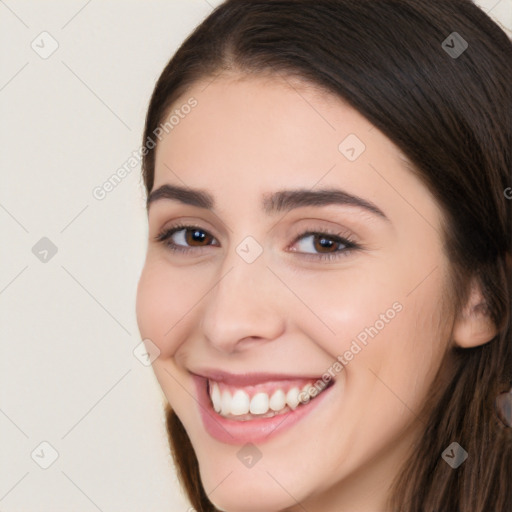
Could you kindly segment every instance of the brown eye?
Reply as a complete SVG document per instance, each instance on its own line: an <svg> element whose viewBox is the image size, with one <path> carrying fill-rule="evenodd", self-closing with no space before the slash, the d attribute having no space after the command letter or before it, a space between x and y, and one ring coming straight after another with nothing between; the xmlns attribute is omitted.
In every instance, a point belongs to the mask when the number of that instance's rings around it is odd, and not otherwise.
<svg viewBox="0 0 512 512"><path fill-rule="evenodd" d="M350 239L350 237L345 238L338 233L331 233L323 231L306 231L296 238L291 251L296 253L301 257L313 261L335 261L344 256L349 256L354 252L362 249L362 246Z"/></svg>
<svg viewBox="0 0 512 512"><path fill-rule="evenodd" d="M215 238L205 230L196 226L192 226L178 225L165 230L155 237L155 239L174 251L181 252L186 252L197 248L206 247L210 245L214 245Z"/></svg>
<svg viewBox="0 0 512 512"><path fill-rule="evenodd" d="M350 242L340 237L323 233L304 233L297 241L298 248L297 251L307 253L319 253L327 254L339 252L339 251L352 246Z"/></svg>
<svg viewBox="0 0 512 512"><path fill-rule="evenodd" d="M337 246L341 243L336 241L332 237L328 237L323 235L314 235L314 239L313 244L314 247L318 252L323 253L336 252Z"/></svg>
<svg viewBox="0 0 512 512"><path fill-rule="evenodd" d="M203 245L207 245L213 240L213 236L208 234L204 231L200 229L192 228L185 228L180 231L185 231L185 235L184 239L187 244L193 246L197 244L200 246ZM177 231L174 233L178 233L179 231Z"/></svg>

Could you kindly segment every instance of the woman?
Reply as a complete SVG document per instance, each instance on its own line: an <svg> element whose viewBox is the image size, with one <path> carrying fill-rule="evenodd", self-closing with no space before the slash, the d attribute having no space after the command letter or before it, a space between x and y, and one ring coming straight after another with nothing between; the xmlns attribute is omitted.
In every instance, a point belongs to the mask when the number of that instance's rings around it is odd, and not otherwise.
<svg viewBox="0 0 512 512"><path fill-rule="evenodd" d="M512 435L508 410L511 384L511 203L506 192L512 184L512 45L503 31L469 0L425 2L421 0L286 0L260 1L228 0L213 11L182 45L161 74L151 98L145 126L143 174L148 196L149 244L136 298L140 334L160 353L152 366L168 401L167 423L172 451L183 485L197 511L503 512L511 507L510 475Z"/></svg>

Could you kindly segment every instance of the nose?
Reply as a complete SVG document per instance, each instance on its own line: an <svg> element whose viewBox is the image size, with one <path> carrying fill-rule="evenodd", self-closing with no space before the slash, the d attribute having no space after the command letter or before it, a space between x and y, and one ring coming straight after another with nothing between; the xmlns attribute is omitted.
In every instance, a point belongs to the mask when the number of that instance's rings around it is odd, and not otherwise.
<svg viewBox="0 0 512 512"><path fill-rule="evenodd" d="M217 279L216 283L207 295L200 323L203 335L210 344L219 351L229 353L241 351L255 343L273 340L279 337L285 328L285 315L283 315L283 301L279 304L280 297L278 287L283 285L267 267L263 257L250 264L243 261L236 261L237 255L225 260L222 273Z"/></svg>

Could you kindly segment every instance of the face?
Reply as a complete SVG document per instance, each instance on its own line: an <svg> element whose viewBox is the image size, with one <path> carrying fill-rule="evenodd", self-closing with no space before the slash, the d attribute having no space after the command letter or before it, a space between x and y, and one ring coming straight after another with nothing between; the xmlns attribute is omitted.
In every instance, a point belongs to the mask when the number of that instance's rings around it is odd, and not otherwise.
<svg viewBox="0 0 512 512"><path fill-rule="evenodd" d="M386 491L421 424L417 416L445 351L451 328L446 301L448 267L441 236L442 211L424 185L413 175L397 147L361 115L338 98L291 80L222 76L209 83L198 83L175 103L173 111L193 99L194 106L159 142L156 151L155 181L149 207L149 243L137 295L137 315L141 336L160 351L152 366L165 395L185 427L198 458L203 485L212 502L226 511L334 510L382 511Z"/></svg>

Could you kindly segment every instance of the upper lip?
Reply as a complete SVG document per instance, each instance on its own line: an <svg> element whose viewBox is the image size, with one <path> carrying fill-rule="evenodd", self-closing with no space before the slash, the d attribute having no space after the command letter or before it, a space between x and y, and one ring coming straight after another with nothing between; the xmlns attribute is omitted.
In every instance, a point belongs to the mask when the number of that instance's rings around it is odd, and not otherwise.
<svg viewBox="0 0 512 512"><path fill-rule="evenodd" d="M298 380L315 380L321 378L317 375L297 375L260 372L255 372L240 374L234 374L218 369L208 369L193 370L188 370L193 374L197 376L219 382L225 383L226 385L237 386L241 387L255 385L275 381Z"/></svg>

